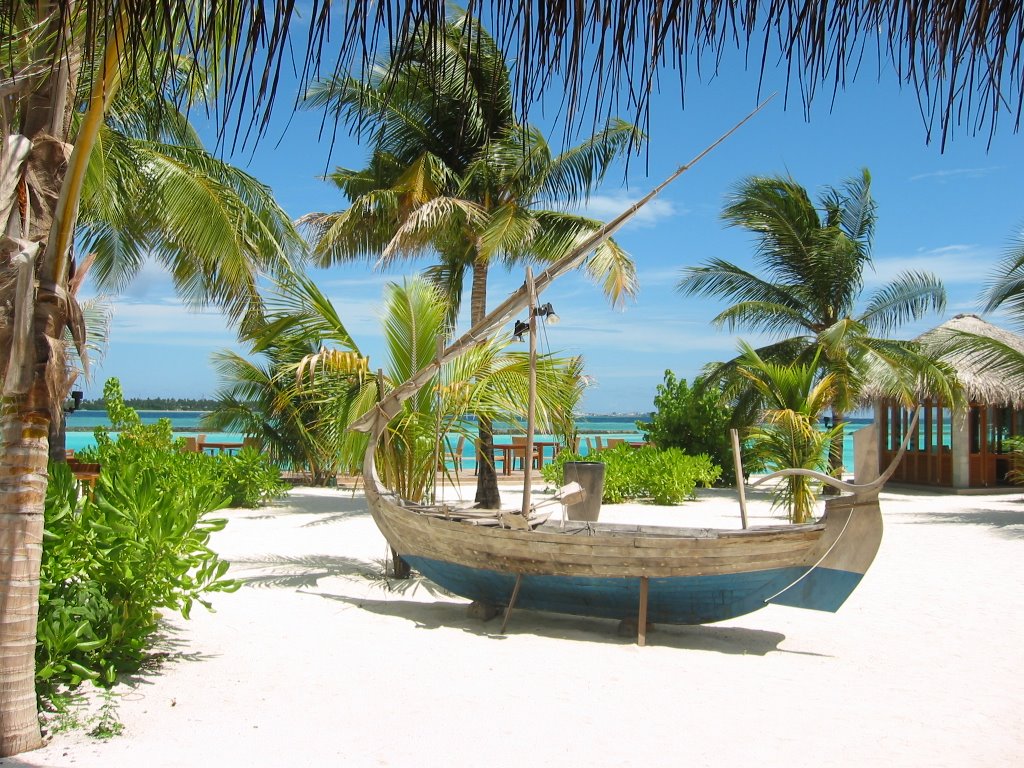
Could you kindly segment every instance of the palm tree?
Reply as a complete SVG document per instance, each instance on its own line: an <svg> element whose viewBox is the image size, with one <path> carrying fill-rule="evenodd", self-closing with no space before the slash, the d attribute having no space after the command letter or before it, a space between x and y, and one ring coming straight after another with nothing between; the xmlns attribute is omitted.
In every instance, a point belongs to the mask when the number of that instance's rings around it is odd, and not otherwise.
<svg viewBox="0 0 1024 768"><path fill-rule="evenodd" d="M485 316L488 272L492 263L551 262L601 226L601 222L564 211L582 202L603 177L613 161L642 140L638 130L623 121L610 120L606 128L579 145L555 156L538 129L515 122L510 75L505 59L488 33L466 17L455 17L440 32L419 30L361 81L354 78L324 80L309 91L308 104L331 109L359 135L371 137L373 149L369 165L363 170L338 169L329 177L352 202L347 211L308 214L300 221L311 230L315 254L322 265L369 257L384 266L395 259L434 254L438 261L425 274L449 294L452 318L459 312L465 282L471 273L470 321L476 322ZM636 291L635 265L614 241L608 240L589 258L585 269L600 281L612 302L621 302ZM481 420L481 454L477 501L484 506L498 505L490 427L485 417Z"/></svg>
<svg viewBox="0 0 1024 768"><path fill-rule="evenodd" d="M760 414L759 424L747 433L753 445L752 457L772 470L787 468L799 468L824 471L828 464L828 448L835 438L841 439L842 425L837 425L823 431L817 428L819 418L835 395L835 375L827 374L819 378L818 360L782 364L762 359L754 348L741 342L736 371L759 396L765 406ZM789 476L774 499L776 506L786 506L791 523L804 523L812 518L815 502L815 483L806 476Z"/></svg>
<svg viewBox="0 0 1024 768"><path fill-rule="evenodd" d="M117 286L131 277L149 254L169 266L180 290L191 302L214 301L235 317L259 312L254 286L261 271L283 264L301 240L266 188L204 152L175 103L186 104L192 82L177 64L186 61L177 44L185 30L177 26L173 36L160 38L162 23L149 30L155 41L146 54L126 43L135 24L149 17L119 3L112 18L97 20L83 3L62 16L60 3L18 3L0 17L4 54L0 112L0 217L7 237L0 239L0 301L13 308L0 325L0 380L3 386L0 447L4 468L0 482L0 504L11 517L4 525L0 575L5 583L0 648L0 676L9 681L0 691L0 755L12 754L39 745L39 731L35 711L33 649L48 444L73 379L69 378L63 339L67 330L80 360L87 361L87 322L74 294L85 265L80 253L92 251L102 286ZM196 75L210 59L183 70Z"/></svg>
<svg viewBox="0 0 1024 768"><path fill-rule="evenodd" d="M763 277L722 259L713 259L700 266L686 268L677 288L685 294L715 296L736 302L713 319L714 325L765 332L779 339L756 350L761 359L785 363L817 361L821 374L832 377L829 400L833 423L841 426L847 413L855 407L869 378L901 396L916 390L922 377L929 381L929 389L953 399L952 386L943 368L911 342L888 339L884 336L903 323L945 308L945 291L939 279L930 273L905 272L861 302L865 270L871 266L871 248L877 208L870 194L870 175L866 169L837 188L826 188L816 208L805 189L788 177L750 177L742 181L730 197L722 215L728 225L741 227L757 235L756 259L764 271ZM704 380L711 383L735 382L739 358L709 367ZM760 404L757 389L746 388L737 410L747 415ZM831 471L840 472L843 463L841 430L832 444Z"/></svg>

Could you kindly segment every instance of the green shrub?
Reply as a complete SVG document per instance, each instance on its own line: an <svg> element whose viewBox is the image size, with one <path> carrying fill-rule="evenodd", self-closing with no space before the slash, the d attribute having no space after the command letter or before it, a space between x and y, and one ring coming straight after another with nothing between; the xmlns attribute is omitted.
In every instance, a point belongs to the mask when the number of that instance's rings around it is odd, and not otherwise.
<svg viewBox="0 0 1024 768"><path fill-rule="evenodd" d="M229 565L208 547L209 535L223 528L227 521L206 516L227 503L218 487L180 485L173 494L165 491L156 472L151 467L122 467L118 473L102 472L92 498L80 498L73 477L66 464L52 464L50 469L40 584L40 605L37 638L36 667L38 680L76 685L86 678L110 685L119 671L135 669L140 664L156 630L161 609L175 610L187 618L195 602L211 607L202 594L238 589L238 582L224 578Z"/></svg>
<svg viewBox="0 0 1024 768"><path fill-rule="evenodd" d="M281 479L279 468L269 462L263 454L253 448L245 448L236 455L222 455L218 457L226 491L230 498L229 505L233 507L256 507L261 503L282 495L288 487Z"/></svg>
<svg viewBox="0 0 1024 768"><path fill-rule="evenodd" d="M237 455L223 454L216 456L193 452L182 452L183 440L174 438L169 420L163 419L154 424L143 424L137 413L125 405L118 380L112 377L104 386L104 395L108 408L108 417L114 429L119 431L117 439L113 439L106 428L98 428L95 433L98 447L80 452L81 460L100 462L102 474L120 474L130 469L149 468L155 472L158 490L168 493L180 493L182 489L204 489L225 499L224 506L251 507L280 495L289 487L280 480L280 471L265 455L251 448L244 449Z"/></svg>
<svg viewBox="0 0 1024 768"><path fill-rule="evenodd" d="M168 421L146 426L124 402L116 378L104 387L111 423L120 432L116 441L104 430L98 430L96 447L80 453L82 460L100 462L101 472L92 498L80 498L71 472L65 463L51 465L46 504L37 640L37 677L42 681L74 685L88 678L109 685L118 671L134 669L142 661L157 628L160 609L174 610L187 618L195 602L210 607L201 595L210 592L235 590L239 583L224 578L228 566L208 546L210 534L223 528L227 521L209 517L209 513L232 504L252 505L282 490L278 471L254 451L218 457L180 451L182 441L174 439Z"/></svg>
<svg viewBox="0 0 1024 768"><path fill-rule="evenodd" d="M649 421L636 421L636 427L644 433L645 439L664 449L677 448L692 456L706 454L717 466L732 466L732 449L729 431L732 426L744 430L752 425L733 423L733 411L721 403L720 393L713 389L703 390L699 377L691 388L685 379L676 379L671 370L665 370L664 383L658 385L654 401L655 411L651 413ZM757 471L761 466L745 459L745 472ZM735 481L731 472L721 480L729 484Z"/></svg>
<svg viewBox="0 0 1024 768"><path fill-rule="evenodd" d="M1012 436L1004 439L1003 443L1004 449L1010 456L1010 468L1005 478L1010 482L1017 485L1024 485L1024 437L1020 436Z"/></svg>
<svg viewBox="0 0 1024 768"><path fill-rule="evenodd" d="M691 456L675 448L664 450L649 446L638 449L625 445L619 445L589 455L585 460L571 451L563 451L542 470L543 477L549 484L560 485L564 484L564 464L568 461L599 461L605 463L605 475L602 499L604 503L620 503L626 500L648 498L659 504L677 504L692 496L697 485L708 487L718 481L722 470L706 455Z"/></svg>

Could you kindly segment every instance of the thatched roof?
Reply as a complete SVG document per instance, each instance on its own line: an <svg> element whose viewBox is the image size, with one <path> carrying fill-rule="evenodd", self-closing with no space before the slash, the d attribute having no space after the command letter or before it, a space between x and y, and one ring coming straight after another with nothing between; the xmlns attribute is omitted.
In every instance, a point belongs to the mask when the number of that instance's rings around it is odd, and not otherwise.
<svg viewBox="0 0 1024 768"><path fill-rule="evenodd" d="M920 344L954 369L968 399L983 404L1024 406L1024 337L996 326L973 314L960 314L915 339Z"/></svg>

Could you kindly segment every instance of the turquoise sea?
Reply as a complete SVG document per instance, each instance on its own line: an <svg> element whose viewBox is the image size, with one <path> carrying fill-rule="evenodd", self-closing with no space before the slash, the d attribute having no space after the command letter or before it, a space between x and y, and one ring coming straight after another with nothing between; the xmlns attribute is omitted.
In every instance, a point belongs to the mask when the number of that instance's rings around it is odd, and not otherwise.
<svg viewBox="0 0 1024 768"><path fill-rule="evenodd" d="M642 440L642 433L635 427L635 422L644 417L639 415L597 414L577 417L577 425L582 437L581 453L587 454L587 437L594 445L598 436L605 440L619 438L630 440ZM68 416L66 448L78 451L95 445L93 431L97 426L110 427L104 411L76 411ZM195 437L200 433L198 424L204 412L160 411L138 411L144 423L152 423L161 418L169 418L177 437ZM862 426L870 423L870 419L851 419L845 432L844 455L851 462L853 454L853 433ZM207 440L214 442L241 442L244 435L236 433L204 432ZM496 425L496 443L511 443L512 424ZM471 442L467 440L463 458L469 466L473 465ZM449 436L449 445L454 446L457 440L456 436ZM550 439L551 435L537 435L538 439Z"/></svg>

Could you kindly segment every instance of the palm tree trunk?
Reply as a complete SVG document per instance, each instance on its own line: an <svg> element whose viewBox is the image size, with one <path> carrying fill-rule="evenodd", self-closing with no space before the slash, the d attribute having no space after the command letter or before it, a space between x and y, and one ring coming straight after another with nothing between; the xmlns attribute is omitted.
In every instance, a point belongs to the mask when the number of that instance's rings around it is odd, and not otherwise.
<svg viewBox="0 0 1024 768"><path fill-rule="evenodd" d="M0 583L4 584L0 609L0 756L8 756L39 747L41 743L36 707L35 684L35 650L44 507L47 481L48 440L51 418L50 394L46 376L50 346L48 341L62 325L58 319L60 303L53 291L46 291L41 285L36 309L34 331L35 351L31 385L26 394L7 398L0 422L3 460L0 479Z"/></svg>
<svg viewBox="0 0 1024 768"><path fill-rule="evenodd" d="M478 417L478 431L479 437L476 461L478 475L475 503L482 508L496 509L500 507L500 496L494 464L493 435L492 423L489 418ZM473 264L473 278L471 298L471 324L475 324L486 316L487 263L479 258Z"/></svg>
<svg viewBox="0 0 1024 768"><path fill-rule="evenodd" d="M4 586L0 610L0 756L9 756L41 746L34 684L36 631L44 506L47 478L47 441L49 422L45 382L37 380L19 403L4 403L7 411L0 420L0 438L4 457L0 485L0 577Z"/></svg>
<svg viewBox="0 0 1024 768"><path fill-rule="evenodd" d="M56 419L51 419L48 442L48 453L50 461L59 462L66 462L67 453L66 450L66 419L62 417Z"/></svg>
<svg viewBox="0 0 1024 768"><path fill-rule="evenodd" d="M74 89L68 68L61 62L35 94L41 101L30 105L23 120L22 134L31 138L32 180L26 184L26 198L9 214L19 233L43 245L42 258L34 277L38 278L31 328L16 331L31 346L16 369L30 375L7 388L0 417L0 719L0 756L11 755L41 746L35 694L35 651L44 508L47 483L48 442L57 385L50 386L50 376L64 376L65 371L51 371L51 340L61 340L68 319L67 290L68 262L85 170L107 106L117 91L121 75L120 59L127 19L122 13L113 38L107 42L101 77L97 77L70 158L65 155L64 136L51 136L46 131L65 126L66 94ZM66 44L56 35L58 47Z"/></svg>

